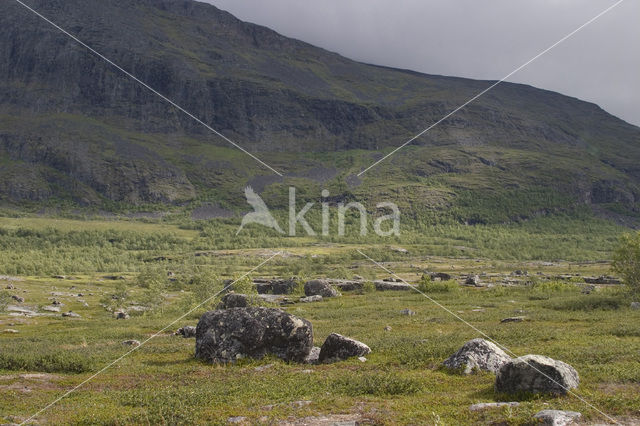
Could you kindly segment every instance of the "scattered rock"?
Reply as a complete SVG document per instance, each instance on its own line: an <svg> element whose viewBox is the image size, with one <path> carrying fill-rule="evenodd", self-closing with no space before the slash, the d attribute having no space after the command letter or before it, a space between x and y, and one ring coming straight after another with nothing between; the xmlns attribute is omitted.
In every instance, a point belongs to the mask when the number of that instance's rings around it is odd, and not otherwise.
<svg viewBox="0 0 640 426"><path fill-rule="evenodd" d="M452 276L449 274L441 272L430 273L430 277L432 281L447 281L452 279Z"/></svg>
<svg viewBox="0 0 640 426"><path fill-rule="evenodd" d="M640 309L640 302L633 302L630 304L630 308L633 309Z"/></svg>
<svg viewBox="0 0 640 426"><path fill-rule="evenodd" d="M367 361L367 358L363 356L362 356L358 357L358 359L359 361L364 363L365 362Z"/></svg>
<svg viewBox="0 0 640 426"><path fill-rule="evenodd" d="M52 301L52 305L57 306L63 306L63 304L59 301L55 299Z"/></svg>
<svg viewBox="0 0 640 426"><path fill-rule="evenodd" d="M250 305L248 296L244 294L235 293L231 292L233 293L226 294L221 300L216 309L226 309L231 308L246 307Z"/></svg>
<svg viewBox="0 0 640 426"><path fill-rule="evenodd" d="M572 411L552 410L542 410L534 415L533 418L536 419L536 424L541 424L547 426L564 426L574 424L582 417L581 413Z"/></svg>
<svg viewBox="0 0 640 426"><path fill-rule="evenodd" d="M479 275L469 275L466 279L464 283L465 285L476 286L480 286L481 284Z"/></svg>
<svg viewBox="0 0 640 426"><path fill-rule="evenodd" d="M365 344L356 340L346 337L336 333L331 333L326 339L321 348L318 360L321 363L327 363L345 360L351 357L359 357L370 353L371 349Z"/></svg>
<svg viewBox="0 0 640 426"><path fill-rule="evenodd" d="M354 275L353 278L353 280L359 280L361 281L365 279L362 276L358 275Z"/></svg>
<svg viewBox="0 0 640 426"><path fill-rule="evenodd" d="M497 373L495 385L496 391L508 393L523 392L565 394L569 390L577 387L579 383L579 377L577 372L572 366L545 356L537 355L526 355L510 361L503 365Z"/></svg>
<svg viewBox="0 0 640 426"><path fill-rule="evenodd" d="M256 298L266 303L270 303L282 305L290 305L294 303L291 299L283 295L263 294L258 294Z"/></svg>
<svg viewBox="0 0 640 426"><path fill-rule="evenodd" d="M19 331L14 329L5 329L4 328L3 333L11 334L15 334L20 332Z"/></svg>
<svg viewBox="0 0 640 426"><path fill-rule="evenodd" d="M321 349L320 347L314 346L313 346L310 351L308 356L305 358L304 362L308 364L317 364L318 362L319 357Z"/></svg>
<svg viewBox="0 0 640 426"><path fill-rule="evenodd" d="M72 311L67 311L69 312L62 313L63 318L64 317L68 317L77 318L81 317L80 315Z"/></svg>
<svg viewBox="0 0 640 426"><path fill-rule="evenodd" d="M392 331L392 327L387 325L387 326L384 327L384 331L387 332L388 332Z"/></svg>
<svg viewBox="0 0 640 426"><path fill-rule="evenodd" d="M181 335L185 338L189 338L197 336L196 335L196 327L194 326L184 326L180 328L173 334L176 335Z"/></svg>
<svg viewBox="0 0 640 426"><path fill-rule="evenodd" d="M590 294L596 290L596 289L595 285L589 284L582 287L581 292L583 294Z"/></svg>
<svg viewBox="0 0 640 426"><path fill-rule="evenodd" d="M12 305L8 305L6 309L8 312L12 312L17 314L29 316L35 316L38 314L37 313L29 309L17 306Z"/></svg>
<svg viewBox="0 0 640 426"><path fill-rule="evenodd" d="M280 295L287 295L293 293L296 288L298 284L297 279L293 277L285 280L274 280L271 282L271 286L273 294Z"/></svg>
<svg viewBox="0 0 640 426"><path fill-rule="evenodd" d="M407 308L402 310L401 309L400 314L402 315L409 316L413 316L417 313Z"/></svg>
<svg viewBox="0 0 640 426"><path fill-rule="evenodd" d="M476 338L466 343L453 355L443 362L443 365L450 369L461 369L464 374L471 374L475 369L497 373L501 367L510 361L511 359L505 352L492 342L480 338Z"/></svg>
<svg viewBox="0 0 640 426"><path fill-rule="evenodd" d="M470 411L474 412L477 411L482 411L486 409L498 408L505 407L516 407L521 404L518 402L494 402L490 403L480 403L474 404L469 407Z"/></svg>
<svg viewBox="0 0 640 426"><path fill-rule="evenodd" d="M601 276L597 277L582 277L583 281L588 284L605 284L612 285L621 284L621 280L615 277L607 276Z"/></svg>
<svg viewBox="0 0 640 426"><path fill-rule="evenodd" d="M257 372L260 372L265 371L273 367L275 365L273 364L267 364L255 368L253 369Z"/></svg>
<svg viewBox="0 0 640 426"><path fill-rule="evenodd" d="M61 308L57 306L44 306L41 308L43 311L54 312L60 312L61 310Z"/></svg>
<svg viewBox="0 0 640 426"><path fill-rule="evenodd" d="M234 417L230 417L227 419L227 423L236 424L248 423L248 421L247 417L240 416L236 416Z"/></svg>
<svg viewBox="0 0 640 426"><path fill-rule="evenodd" d="M12 284L8 284L5 288L9 290L11 290L15 289L15 286Z"/></svg>
<svg viewBox="0 0 640 426"><path fill-rule="evenodd" d="M323 298L323 296L319 295L316 295L312 296L304 297L300 298L300 302L307 303L321 301Z"/></svg>
<svg viewBox="0 0 640 426"><path fill-rule="evenodd" d="M409 291L415 288L407 283L401 282L377 281L373 281L377 291L383 291L387 290L400 291Z"/></svg>
<svg viewBox="0 0 640 426"><path fill-rule="evenodd" d="M319 295L323 297L335 297L340 294L325 280L319 280L311 280L305 283L304 287L304 291L306 296L310 296Z"/></svg>
<svg viewBox="0 0 640 426"><path fill-rule="evenodd" d="M408 250L404 248L400 247L391 247L390 249L395 252L401 253L403 254L407 254L408 252Z"/></svg>
<svg viewBox="0 0 640 426"><path fill-rule="evenodd" d="M15 301L19 303L24 303L25 299L22 297L16 295L12 295L11 298Z"/></svg>
<svg viewBox="0 0 640 426"><path fill-rule="evenodd" d="M308 355L313 345L312 325L309 321L289 314L278 309L258 307L245 307L205 312L200 319L196 328L196 357L211 362L220 363L232 362L243 357L261 358L269 352L287 361L303 362Z"/></svg>
<svg viewBox="0 0 640 426"><path fill-rule="evenodd" d="M113 315L115 319L123 319L125 320L130 318L129 314L126 312L122 310L117 310L119 311L115 311Z"/></svg>
<svg viewBox="0 0 640 426"><path fill-rule="evenodd" d="M136 347L141 345L140 341L136 340L127 340L122 342L123 345L133 346Z"/></svg>
<svg viewBox="0 0 640 426"><path fill-rule="evenodd" d="M501 323L520 322L524 321L527 318L523 316L517 316L515 317L511 317L505 318L500 321Z"/></svg>
<svg viewBox="0 0 640 426"><path fill-rule="evenodd" d="M340 290L345 291L355 291L362 290L364 286L364 280L346 280L330 279L332 280L327 280L330 284Z"/></svg>

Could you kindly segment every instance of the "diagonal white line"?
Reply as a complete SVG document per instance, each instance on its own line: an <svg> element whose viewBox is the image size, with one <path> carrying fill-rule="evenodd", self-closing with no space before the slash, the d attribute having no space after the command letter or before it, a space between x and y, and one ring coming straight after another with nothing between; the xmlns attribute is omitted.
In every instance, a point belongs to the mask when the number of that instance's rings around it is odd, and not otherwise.
<svg viewBox="0 0 640 426"><path fill-rule="evenodd" d="M230 283L221 290L208 298L161 329L145 340L138 346L132 349L108 364L98 371L41 409L19 424L23 425L32 420L43 412L47 410L60 401L120 361L143 346L148 342L196 310L216 297L234 284L276 257L281 254L281 252L277 252L247 272L237 279Z"/></svg>
<svg viewBox="0 0 640 426"><path fill-rule="evenodd" d="M423 292L414 285L410 284L390 270L367 255L357 248L357 252L377 266L401 281L422 295L437 306L444 310L469 327L513 356L517 358L519 356L505 346L501 344L482 331L446 307ZM619 422L599 409L588 401L534 366L528 363L529 366L544 376L564 389L573 396L608 419L616 424L620 424Z"/></svg>
<svg viewBox="0 0 640 426"><path fill-rule="evenodd" d="M19 4L39 17L79 44L87 49L92 53L97 56L159 97L203 126L213 133L226 141L241 151L248 155L256 161L279 176L284 175L236 143L201 120L181 106L176 103L147 84L106 57L76 37L35 10L20 0L14 0Z"/></svg>
<svg viewBox="0 0 640 426"><path fill-rule="evenodd" d="M405 142L356 175L360 176L415 140L435 127L453 115L491 90L519 71L550 51L560 44L616 7L626 0L618 0L618 1L583 24L526 62L515 69L505 76L477 94L447 114L431 125Z"/></svg>

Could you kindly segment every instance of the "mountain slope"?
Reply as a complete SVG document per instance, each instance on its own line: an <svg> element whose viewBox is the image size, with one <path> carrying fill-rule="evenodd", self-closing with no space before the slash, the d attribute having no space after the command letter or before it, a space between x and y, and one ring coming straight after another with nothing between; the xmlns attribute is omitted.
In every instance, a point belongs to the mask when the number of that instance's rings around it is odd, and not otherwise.
<svg viewBox="0 0 640 426"><path fill-rule="evenodd" d="M29 3L37 10L279 170L288 177L279 178L17 4L4 1L0 22L0 197L8 203L52 203L68 200L75 204L116 208L126 204L214 202L231 208L243 205L242 188L250 183L275 204L283 204L282 187L292 183L306 188L307 197L318 197L320 187L329 187L336 198L380 199L392 197L418 213L426 208L472 222L506 221L571 209L577 204L596 204L613 211L636 215L640 193L640 129L614 117L591 103L523 85L503 83L359 179L353 176L389 149L402 143L492 83L430 75L358 63L256 25L245 23L209 5L192 1L164 0L119 1L111 0L33 0Z"/></svg>

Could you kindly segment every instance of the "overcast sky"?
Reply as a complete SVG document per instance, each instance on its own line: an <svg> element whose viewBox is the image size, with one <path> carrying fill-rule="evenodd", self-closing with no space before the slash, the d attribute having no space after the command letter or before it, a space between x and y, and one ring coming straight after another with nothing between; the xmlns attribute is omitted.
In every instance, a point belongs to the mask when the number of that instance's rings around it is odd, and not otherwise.
<svg viewBox="0 0 640 426"><path fill-rule="evenodd" d="M613 4L615 0L323 0L206 0L244 20L269 27L284 35L300 39L359 61L415 70L427 73L498 80ZM640 0L626 0L618 6L513 76L508 81L530 84L596 103L609 112L635 125L640 125Z"/></svg>

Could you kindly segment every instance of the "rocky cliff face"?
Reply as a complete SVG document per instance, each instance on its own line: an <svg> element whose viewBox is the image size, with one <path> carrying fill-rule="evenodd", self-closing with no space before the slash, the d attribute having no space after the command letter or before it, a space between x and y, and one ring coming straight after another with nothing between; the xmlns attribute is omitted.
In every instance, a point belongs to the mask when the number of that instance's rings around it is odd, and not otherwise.
<svg viewBox="0 0 640 426"><path fill-rule="evenodd" d="M335 169L335 186L344 188L345 179L368 165L375 156L365 151L397 146L491 83L428 75L358 63L256 25L245 23L207 4L179 0L33 0L34 8L252 152L262 153L290 176L301 176L314 167ZM99 204L105 201L175 203L238 190L258 174L267 174L208 131L14 2L6 2L0 22L0 197L12 201L63 198L83 204ZM560 187L574 199L596 203L636 203L640 193L640 130L610 115L593 104L523 85L503 84L420 139L411 156L396 156L392 167L401 168L400 180L461 174L456 187L476 191L469 182L491 176L490 185L508 184L515 187Z"/></svg>

